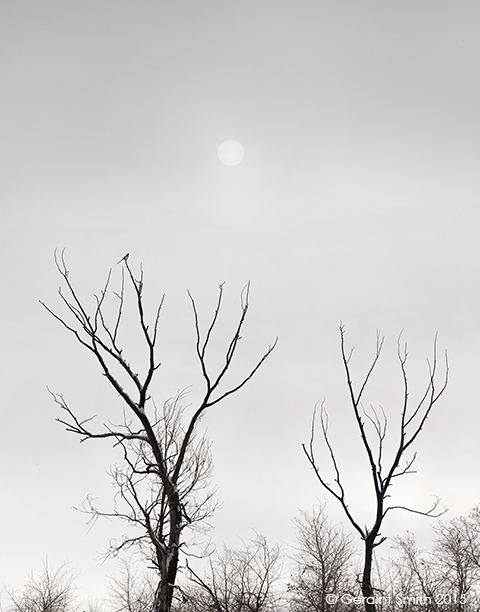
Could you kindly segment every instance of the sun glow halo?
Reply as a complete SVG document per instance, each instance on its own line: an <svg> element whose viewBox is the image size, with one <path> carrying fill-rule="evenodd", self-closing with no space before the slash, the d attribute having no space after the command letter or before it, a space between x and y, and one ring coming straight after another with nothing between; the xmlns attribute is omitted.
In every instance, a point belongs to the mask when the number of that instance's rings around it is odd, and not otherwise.
<svg viewBox="0 0 480 612"><path fill-rule="evenodd" d="M244 148L238 141L234 140L226 140L220 144L217 151L218 158L221 163L227 166L235 166L239 164L243 159L244 155Z"/></svg>

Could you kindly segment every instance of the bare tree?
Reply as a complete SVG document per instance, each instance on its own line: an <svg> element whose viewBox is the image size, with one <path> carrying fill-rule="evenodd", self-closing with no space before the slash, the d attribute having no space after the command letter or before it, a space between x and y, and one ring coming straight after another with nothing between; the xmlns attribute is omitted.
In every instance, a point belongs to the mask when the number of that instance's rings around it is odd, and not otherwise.
<svg viewBox="0 0 480 612"><path fill-rule="evenodd" d="M159 322L163 301L162 297L149 324L144 297L144 276L142 267L137 279L128 261L128 255L121 260L121 276L119 287L111 289L111 271L92 308L88 309L73 285L62 251L61 257L54 257L63 282L58 292L67 314L62 317L42 302L43 306L57 319L96 360L103 374L124 405L124 419L121 425L107 423L97 430L91 429L93 417L78 418L62 395L54 394L55 400L67 415L58 420L83 441L89 439L112 439L123 448L125 465L113 471L122 499L130 508L120 517L141 527L144 531L143 536L120 544L122 548L134 544L149 548L149 557L158 574L159 580L154 609L159 612L170 612L178 568L180 548L184 543L182 535L186 527L201 519L206 505L193 503L197 490L208 480L210 465L204 441L195 446L195 435L198 421L207 410L241 389L255 374L274 348L276 341L251 369L236 382L226 383L241 337L249 306L249 284L242 293L240 316L231 338L227 343L223 362L217 370L212 369L207 358L222 306L223 285L220 285L218 298L212 319L203 334L195 299L188 293L192 305L196 335L195 349L205 387L202 399L183 428L181 411L175 401L165 404L162 415L156 414L151 394L152 383L160 364L156 356ZM144 374L138 374L139 369L131 364L124 352L124 320L132 305L136 313L139 335L145 347Z"/></svg>
<svg viewBox="0 0 480 612"><path fill-rule="evenodd" d="M76 595L76 588L74 584L76 577L67 563L55 570L49 566L48 561L45 561L42 573L38 575L31 574L30 578L22 590L18 591L6 589L7 595L11 602L8 612L73 612Z"/></svg>
<svg viewBox="0 0 480 612"><path fill-rule="evenodd" d="M122 559L121 568L119 575L112 577L109 586L109 598L110 608L115 611L136 612L150 612L154 607L157 584L155 575L151 572L141 572L135 569L133 560Z"/></svg>
<svg viewBox="0 0 480 612"><path fill-rule="evenodd" d="M467 517L460 517L460 519L464 525L463 529L465 545L469 556L470 562L475 565L480 571L480 504L477 504L471 511Z"/></svg>
<svg viewBox="0 0 480 612"><path fill-rule="evenodd" d="M394 612L399 609L408 612L412 610L418 611L423 610L436 610L434 603L429 607L430 601L435 603L436 575L433 567L425 563L426 558L425 551L419 550L413 534L407 533L406 537L395 537L393 548L401 552L384 561L383 575L387 577L382 586L382 594L390 595L391 603L388 608Z"/></svg>
<svg viewBox="0 0 480 612"><path fill-rule="evenodd" d="M408 532L405 537L395 537L394 548L401 553L379 563L376 569L375 584L389 604L383 608L392 612L399 610L406 612L469 612L478 611L480 602L480 571L478 555L480 540L475 508L469 515L457 517L447 521L438 521L432 528L436 536L432 548L428 550L420 550L413 534Z"/></svg>
<svg viewBox="0 0 480 612"><path fill-rule="evenodd" d="M315 411L313 416L310 442L308 446L303 445L304 452L320 483L340 504L351 525L359 534L364 543L364 560L361 584L366 612L375 612L375 592L372 582L372 565L374 549L387 539L380 532L385 517L392 509L401 509L427 516L437 516L438 498L430 510L424 512L404 506L390 505L386 502L393 479L413 472L412 467L416 457L416 453L401 466L402 461L420 434L433 407L445 390L448 380L448 364L445 353L445 374L440 386L437 386L437 357L436 338L434 344L432 361L428 361L429 373L425 390L416 403L411 407L406 367L407 357L407 346L398 340L397 352L403 384L403 398L397 435L398 439L391 461L385 464L384 451L387 429L387 417L382 408L380 414L373 406L370 412L365 411L362 402L365 391L381 355L384 339L377 334L375 356L357 391L352 381L350 363L353 351L347 352L345 345L344 328L340 325L341 354L344 367L352 412L367 457L372 479L375 505L374 516L370 527L362 526L351 511L342 479L338 461L328 434L328 418L322 403L320 419L323 439L331 459L334 474L333 483L329 482L318 466L314 453L315 423Z"/></svg>
<svg viewBox="0 0 480 612"><path fill-rule="evenodd" d="M292 612L322 612L339 610L343 607L341 601L327 603L328 594L353 593L355 586L355 575L352 560L355 553L352 544L352 538L344 533L342 529L331 525L326 514L325 505L315 507L311 512L303 511L300 517L294 520L297 531L297 540L298 544L294 557L294 570L288 589L291 595L290 604Z"/></svg>
<svg viewBox="0 0 480 612"><path fill-rule="evenodd" d="M198 612L205 612L212 610L219 612L273 612L279 609L280 596L276 588L282 570L281 557L281 551L279 545L269 545L265 537L256 533L256 537L242 548L237 550L225 547L221 555L217 554L211 556L209 560L210 568L207 576L201 577L189 567L192 581L198 588L186 592L186 598L191 610Z"/></svg>
<svg viewBox="0 0 480 612"><path fill-rule="evenodd" d="M396 567L395 586L396 599L403 602L403 608L430 611L452 612L456 610L466 610L467 596L465 577L466 576L464 563L458 564L458 554L453 568L451 555L443 556L437 556L443 548L443 542L438 548L437 543L433 551L419 550L413 534L408 533L406 537L395 538L395 547L401 551L400 559L393 559L392 564ZM441 555L445 555L445 549ZM456 573L460 568L460 574ZM461 578L458 582L455 578Z"/></svg>
<svg viewBox="0 0 480 612"><path fill-rule="evenodd" d="M433 528L436 537L431 564L436 567L440 582L439 593L437 600L443 598L443 608L460 612L465 610L478 609L480 598L480 526L477 521L478 506L467 516L461 516L444 522L439 521Z"/></svg>

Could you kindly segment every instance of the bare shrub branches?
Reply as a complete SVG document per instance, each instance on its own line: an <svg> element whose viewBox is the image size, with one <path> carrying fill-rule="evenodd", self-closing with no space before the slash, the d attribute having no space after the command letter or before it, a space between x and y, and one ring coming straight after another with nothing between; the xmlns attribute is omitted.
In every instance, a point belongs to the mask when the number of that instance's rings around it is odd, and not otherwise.
<svg viewBox="0 0 480 612"><path fill-rule="evenodd" d="M77 577L72 571L68 564L63 564L57 569L53 569L46 560L41 574L37 575L32 574L23 589L19 591L6 590L12 605L8 608L8 612L69 612L73 609L76 598L76 588L74 583Z"/></svg>
<svg viewBox="0 0 480 612"><path fill-rule="evenodd" d="M352 544L352 538L344 533L340 528L335 527L330 524L323 504L309 512L302 512L299 518L294 520L296 528L298 545L294 557L294 569L288 589L290 596L290 604L292 612L323 612L340 610L344 607L341 601L327 603L327 596L332 594L339 595L347 593L353 593L355 586L352 560L355 553Z"/></svg>
<svg viewBox="0 0 480 612"><path fill-rule="evenodd" d="M280 597L276 590L276 584L280 577L282 569L281 558L281 551L279 545L269 545L265 537L257 533L254 539L238 550L224 547L222 554L217 554L209 558L210 566L207 575L202 577L189 567L190 577L197 588L186 592L186 599L190 606L185 608L201 612L211 610L219 612L229 612L245 610L252 612L273 612L280 609L279 603Z"/></svg>

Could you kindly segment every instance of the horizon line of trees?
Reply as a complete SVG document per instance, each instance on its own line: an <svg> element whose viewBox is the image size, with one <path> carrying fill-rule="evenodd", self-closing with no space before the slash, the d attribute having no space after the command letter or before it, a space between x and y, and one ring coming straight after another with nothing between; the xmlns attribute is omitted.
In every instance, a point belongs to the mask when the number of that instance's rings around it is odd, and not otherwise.
<svg viewBox="0 0 480 612"><path fill-rule="evenodd" d="M287 547L268 542L264 536L255 532L251 540L236 548L227 547L209 554L207 566L200 569L188 563L171 605L174 612L316 612L352 612L364 606L362 591L362 556L351 534L346 534L342 527L331 523L324 504L302 512L294 520L296 531L296 543ZM432 527L435 538L431 550L420 550L412 533L392 539L392 554L386 558L374 557L375 604L381 612L477 612L480 608L480 503L469 514L448 520L437 520ZM112 578L107 588L108 594L103 600L79 602L75 582L77 576L67 563L55 570L46 562L40 575L31 575L24 588L16 591L4 587L7 604L1 608L6 612L149 612L155 607L156 586L155 572L143 570L141 563L123 558L120 573Z"/></svg>

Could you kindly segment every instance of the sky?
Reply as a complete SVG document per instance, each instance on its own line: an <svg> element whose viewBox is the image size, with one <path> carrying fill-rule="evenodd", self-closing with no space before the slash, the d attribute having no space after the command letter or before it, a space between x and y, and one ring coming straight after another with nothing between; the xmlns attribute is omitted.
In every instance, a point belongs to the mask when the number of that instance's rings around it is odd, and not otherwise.
<svg viewBox="0 0 480 612"><path fill-rule="evenodd" d="M250 309L234 374L245 372L278 336L278 346L248 386L204 417L202 426L212 441L215 486L222 506L212 521L214 542L237 545L255 529L275 542L294 542L293 516L326 498L300 447L309 440L313 407L325 398L332 434L353 507L363 521L371 517L368 474L351 417L339 349L339 323L345 324L347 343L355 349L352 367L357 384L374 355L376 329L386 336L384 353L366 402L387 411L393 445L402 393L395 343L401 330L409 348L408 368L414 400L428 380L427 361L437 332L439 354L448 349L451 381L418 440L417 473L394 485L395 501L427 509L435 493L453 516L467 513L480 499L477 378L480 365L479 288L480 248L480 52L478 3L417 0L274 1L270 0L92 1L4 0L0 4L0 251L1 255L0 448L0 582L17 587L47 559L55 566L67 559L80 574L78 582L83 597L103 595L107 577L119 567L113 561L100 564L99 554L124 528L110 521L88 529L85 516L75 511L89 493L107 506L113 494L105 469L119 459L114 448L98 440L81 444L55 420L60 414L46 388L62 393L79 414L113 420L123 409L90 357L38 303L40 299L61 310L53 251L64 247L72 281L87 301L98 292L111 268L118 279L118 260L129 251L131 267L144 266L146 299L151 311L164 293L157 403L191 386L191 411L203 385L195 358L193 320L187 290L195 296L204 323L213 312L219 283L226 282L221 326L211 358L215 364L238 318L242 287L251 281ZM386 523L384 534L398 535L409 529L427 539L428 519L399 512ZM217 147L228 138L238 140L246 151L242 163L232 167L219 163ZM334 522L345 522L333 500L327 504ZM328 474L330 467L317 439L318 457Z"/></svg>

